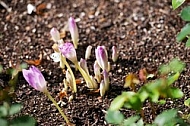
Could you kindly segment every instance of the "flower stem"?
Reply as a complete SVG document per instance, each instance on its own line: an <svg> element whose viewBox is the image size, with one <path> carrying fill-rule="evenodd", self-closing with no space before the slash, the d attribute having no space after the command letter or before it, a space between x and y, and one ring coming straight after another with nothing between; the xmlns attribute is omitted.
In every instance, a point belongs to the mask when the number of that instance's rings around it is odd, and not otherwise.
<svg viewBox="0 0 190 126"><path fill-rule="evenodd" d="M72 85L74 92L77 92L76 84L76 80L74 75L70 67L65 58L63 58L63 62L66 66L70 73L73 79L73 87Z"/></svg>
<svg viewBox="0 0 190 126"><path fill-rule="evenodd" d="M86 82L86 83L90 83L92 88L93 86L94 88L94 84L95 85L90 77L78 64L79 63L74 63L76 67L80 72L84 78Z"/></svg>
<svg viewBox="0 0 190 126"><path fill-rule="evenodd" d="M63 112L60 107L59 107L57 103L54 99L50 94L49 91L46 91L44 92L47 97L51 100L58 110L66 122L67 124L71 124L70 123L67 117Z"/></svg>

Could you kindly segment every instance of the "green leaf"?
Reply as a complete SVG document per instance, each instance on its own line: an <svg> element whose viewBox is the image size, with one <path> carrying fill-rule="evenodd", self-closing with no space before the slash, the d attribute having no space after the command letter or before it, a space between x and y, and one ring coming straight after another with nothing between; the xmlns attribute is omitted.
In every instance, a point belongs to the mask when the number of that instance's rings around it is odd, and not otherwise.
<svg viewBox="0 0 190 126"><path fill-rule="evenodd" d="M124 126L130 126L135 125L136 121L141 117L137 116L133 116L131 117L130 117L124 120Z"/></svg>
<svg viewBox="0 0 190 126"><path fill-rule="evenodd" d="M186 43L186 47L190 47L190 39L189 37Z"/></svg>
<svg viewBox="0 0 190 126"><path fill-rule="evenodd" d="M144 126L144 123L142 118L137 122L137 126Z"/></svg>
<svg viewBox="0 0 190 126"><path fill-rule="evenodd" d="M190 23L189 23L185 25L178 34L176 38L178 42L179 42L186 38L187 35L190 34Z"/></svg>
<svg viewBox="0 0 190 126"><path fill-rule="evenodd" d="M133 95L133 96L128 99L130 100L128 100L124 103L124 107L134 109L132 110L136 110L139 111L142 107L141 99L140 99L138 94L137 94Z"/></svg>
<svg viewBox="0 0 190 126"><path fill-rule="evenodd" d="M133 92L123 92L123 93L115 98L111 103L109 110L113 110L112 111L118 110L123 107L125 101L129 99L127 98L130 97L136 93Z"/></svg>
<svg viewBox="0 0 190 126"><path fill-rule="evenodd" d="M172 0L172 5L173 9L176 9L186 1L184 0Z"/></svg>
<svg viewBox="0 0 190 126"><path fill-rule="evenodd" d="M160 100L159 99L158 104L162 105L166 103L166 100L162 100L164 99Z"/></svg>
<svg viewBox="0 0 190 126"><path fill-rule="evenodd" d="M186 99L188 100L185 100L184 104L189 107L190 107L190 98Z"/></svg>
<svg viewBox="0 0 190 126"><path fill-rule="evenodd" d="M0 117L6 117L8 115L8 111L6 107L2 105L1 107L0 105Z"/></svg>
<svg viewBox="0 0 190 126"><path fill-rule="evenodd" d="M181 73L184 69L185 67L185 63L176 58L172 59L169 63L169 66L171 70L172 71L177 73L177 72Z"/></svg>
<svg viewBox="0 0 190 126"><path fill-rule="evenodd" d="M10 123L11 125L12 126L35 126L36 122L34 118L33 117L25 116L20 116L22 117L14 118L13 121L12 119Z"/></svg>
<svg viewBox="0 0 190 126"><path fill-rule="evenodd" d="M188 6L184 8L183 9L181 13L180 16L184 21L190 21L190 6Z"/></svg>
<svg viewBox="0 0 190 126"><path fill-rule="evenodd" d="M172 124L174 123L175 125L174 120L177 114L177 110L173 109L171 109L166 111L165 111L160 114L155 118L154 123L158 125L159 126L165 126L165 125L169 126L168 123L168 122L172 122L169 124L173 123Z"/></svg>
<svg viewBox="0 0 190 126"><path fill-rule="evenodd" d="M3 126L8 126L8 124L7 120L0 118L0 125Z"/></svg>
<svg viewBox="0 0 190 126"><path fill-rule="evenodd" d="M124 115L119 111L112 111L108 110L106 116L105 117L106 121L110 124L121 124L122 123L124 119Z"/></svg>
<svg viewBox="0 0 190 126"><path fill-rule="evenodd" d="M13 104L12 106L11 104L9 111L9 115L12 115L17 113L20 112L20 111L23 106L20 104Z"/></svg>
<svg viewBox="0 0 190 126"><path fill-rule="evenodd" d="M170 67L167 65L169 64L165 65L161 65L159 68L159 73L162 75L168 74L170 71Z"/></svg>
<svg viewBox="0 0 190 126"><path fill-rule="evenodd" d="M182 98L184 94L183 93L180 89L173 87L174 88L170 88L168 92L170 97L173 98Z"/></svg>
<svg viewBox="0 0 190 126"><path fill-rule="evenodd" d="M172 84L177 80L178 80L178 79L180 75L178 71L177 73L167 78L167 82L168 86Z"/></svg>

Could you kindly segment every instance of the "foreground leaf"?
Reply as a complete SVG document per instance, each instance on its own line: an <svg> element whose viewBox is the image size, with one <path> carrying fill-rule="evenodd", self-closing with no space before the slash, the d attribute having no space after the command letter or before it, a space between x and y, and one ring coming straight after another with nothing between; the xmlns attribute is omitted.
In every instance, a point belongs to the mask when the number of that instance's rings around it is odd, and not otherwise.
<svg viewBox="0 0 190 126"><path fill-rule="evenodd" d="M187 24L183 27L179 33L176 38L178 42L179 42L186 38L187 35L190 34L190 24L189 23Z"/></svg>
<svg viewBox="0 0 190 126"><path fill-rule="evenodd" d="M22 105L20 104L15 104L11 105L11 106L9 110L9 115L12 115L17 113L20 112L20 111L22 107Z"/></svg>
<svg viewBox="0 0 190 126"><path fill-rule="evenodd" d="M130 117L124 120L124 126L127 126L136 125L137 120L141 117L137 116L133 116L131 117Z"/></svg>
<svg viewBox="0 0 190 126"><path fill-rule="evenodd" d="M1 126L8 126L8 124L7 120L0 118L0 122Z"/></svg>
<svg viewBox="0 0 190 126"><path fill-rule="evenodd" d="M112 111L108 110L106 116L105 117L106 121L110 124L121 124L122 123L124 119L124 115L119 111Z"/></svg>
<svg viewBox="0 0 190 126"><path fill-rule="evenodd" d="M190 21L190 6L188 6L184 8L183 9L181 13L180 16L184 21Z"/></svg>
<svg viewBox="0 0 190 126"><path fill-rule="evenodd" d="M190 98L186 99L188 100L185 100L184 104L189 107L190 105Z"/></svg>
<svg viewBox="0 0 190 126"><path fill-rule="evenodd" d="M23 117L14 118L13 121L12 119L10 123L11 125L12 126L35 126L36 122L34 118L32 117L27 116L21 116Z"/></svg>
<svg viewBox="0 0 190 126"><path fill-rule="evenodd" d="M124 96L122 92L122 95L117 96L111 103L109 110L115 111L120 109L124 104L124 103L127 99L127 97L125 94Z"/></svg>
<svg viewBox="0 0 190 126"><path fill-rule="evenodd" d="M184 0L172 0L172 5L173 9L176 9L186 1Z"/></svg>
<svg viewBox="0 0 190 126"><path fill-rule="evenodd" d="M174 88L170 88L168 92L170 96L170 98L182 98L184 94L183 93L179 88L178 88L172 87Z"/></svg>
<svg viewBox="0 0 190 126"><path fill-rule="evenodd" d="M186 47L190 47L190 39L189 37L186 43Z"/></svg>
<svg viewBox="0 0 190 126"><path fill-rule="evenodd" d="M171 124L175 124L175 121L174 120L177 114L177 110L173 109L170 110L166 111L165 111L158 115L155 120L154 123L158 125L159 126L163 126L167 124L169 126L168 123L171 125Z"/></svg>

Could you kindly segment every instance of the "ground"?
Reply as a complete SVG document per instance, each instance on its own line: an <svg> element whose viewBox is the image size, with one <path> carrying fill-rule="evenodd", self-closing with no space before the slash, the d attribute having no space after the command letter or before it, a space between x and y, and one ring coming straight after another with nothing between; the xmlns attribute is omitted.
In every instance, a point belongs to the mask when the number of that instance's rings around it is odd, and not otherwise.
<svg viewBox="0 0 190 126"><path fill-rule="evenodd" d="M93 45L93 50L92 55L88 63L91 73L93 73L92 69L92 65L95 59L94 50L98 45L105 45L111 55L111 47L114 45L118 47L120 54L118 61L115 63L111 62L111 72L110 70L111 87L104 97L100 98L98 94L90 94L88 89L83 85L78 85L78 92L72 101L68 102L66 98L62 99L65 103L62 107L72 123L79 125L99 126L107 125L104 118L105 112L108 108L112 100L123 91L128 90L123 88L124 78L128 73L132 72L136 73L140 68L155 68L162 64L166 63L173 58L178 58L186 63L186 68L183 72L180 78L174 85L178 87L185 93L184 97L180 100L168 101L166 105L158 107L157 114L163 110L169 108L177 108L183 113L190 112L183 104L184 99L190 98L189 87L189 77L190 71L189 66L190 50L186 48L184 43L177 43L175 39L176 35L185 24L177 14L180 12L180 8L174 11L171 6L171 0L83 0L74 0L70 1L54 0L38 0L23 1L11 0L3 0L11 9L9 13L4 7L0 6L0 62L6 70L9 66L10 61L14 64L23 62L26 60L31 60L38 59L39 55L43 55L42 63L37 66L42 72L48 83L48 89L58 102L59 101L58 94L63 88L61 84L64 77L58 63L54 63L49 56L53 51L52 46L54 42L52 41L49 33L51 28L55 27L59 30L63 29L66 24L69 17L74 17L77 21L80 37L79 46L77 50L78 59L84 56L85 49L89 45ZM64 120L46 96L30 87L20 74L16 92L16 97L14 102L18 102L24 105L21 114L27 114L33 116L37 121L39 126L57 126L63 124ZM37 6L37 13L27 14L27 5L29 2ZM146 112L147 122L151 122L152 118L148 105L145 108ZM135 112L128 110L124 110L126 118ZM70 34L67 33L66 41L70 40ZM44 11L42 3L48 5ZM75 72L76 77L79 78L80 74ZM1 77L2 82L8 79ZM108 58L111 61L111 57Z"/></svg>

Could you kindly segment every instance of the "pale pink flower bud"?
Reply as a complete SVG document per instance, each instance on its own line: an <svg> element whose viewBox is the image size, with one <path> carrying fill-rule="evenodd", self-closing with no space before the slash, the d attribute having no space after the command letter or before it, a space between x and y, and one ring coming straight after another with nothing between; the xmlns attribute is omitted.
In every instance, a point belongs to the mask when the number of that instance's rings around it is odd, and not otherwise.
<svg viewBox="0 0 190 126"><path fill-rule="evenodd" d="M23 69L22 72L25 79L29 84L31 86L35 89L42 92L46 92L47 91L46 82L44 77L40 71L34 66L32 66L28 69L30 70Z"/></svg>
<svg viewBox="0 0 190 126"><path fill-rule="evenodd" d="M97 59L94 64L94 69L95 79L96 79L99 84L101 80L100 66L98 64Z"/></svg>
<svg viewBox="0 0 190 126"><path fill-rule="evenodd" d="M72 40L75 48L77 48L79 39L78 29L75 21L73 17L70 17L68 22L69 28L69 32L70 30Z"/></svg>
<svg viewBox="0 0 190 126"><path fill-rule="evenodd" d="M61 53L68 59L74 63L78 63L76 53L76 51L72 43L67 42L65 43L60 45L59 48Z"/></svg>
<svg viewBox="0 0 190 126"><path fill-rule="evenodd" d="M108 67L108 58L107 51L105 47L106 46L98 46L96 50L95 51L96 58L99 65L103 70L107 70L107 72L109 68Z"/></svg>
<svg viewBox="0 0 190 126"><path fill-rule="evenodd" d="M119 54L117 49L116 46L113 46L112 49L112 58L113 62L116 62L118 58Z"/></svg>
<svg viewBox="0 0 190 126"><path fill-rule="evenodd" d="M86 60L90 58L92 47L93 46L89 45L86 50L85 54L85 58Z"/></svg>
<svg viewBox="0 0 190 126"><path fill-rule="evenodd" d="M82 69L89 75L89 73L86 60L85 60L81 58L79 64Z"/></svg>
<svg viewBox="0 0 190 126"><path fill-rule="evenodd" d="M60 39L60 35L59 31L55 28L52 28L50 31L51 36L54 42L58 42Z"/></svg>

